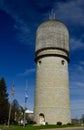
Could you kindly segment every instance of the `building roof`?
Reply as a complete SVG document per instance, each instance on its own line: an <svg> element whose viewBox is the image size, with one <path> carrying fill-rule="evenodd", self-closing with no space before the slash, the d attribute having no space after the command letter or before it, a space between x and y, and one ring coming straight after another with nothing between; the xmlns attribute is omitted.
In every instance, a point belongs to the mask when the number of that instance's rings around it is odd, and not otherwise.
<svg viewBox="0 0 84 130"><path fill-rule="evenodd" d="M25 113L32 113L33 115L33 111L27 110L26 109Z"/></svg>

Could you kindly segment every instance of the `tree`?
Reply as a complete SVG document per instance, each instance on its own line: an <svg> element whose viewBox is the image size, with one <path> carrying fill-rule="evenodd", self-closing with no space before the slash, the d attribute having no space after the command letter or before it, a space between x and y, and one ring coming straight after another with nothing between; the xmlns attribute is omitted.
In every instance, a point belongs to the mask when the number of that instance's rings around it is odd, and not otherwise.
<svg viewBox="0 0 84 130"><path fill-rule="evenodd" d="M8 123L7 122L8 118L9 108L8 96L7 89L5 81L6 80L2 77L0 80L0 124Z"/></svg>
<svg viewBox="0 0 84 130"><path fill-rule="evenodd" d="M21 106L20 107L20 113L19 120L24 119L24 113L25 109Z"/></svg>
<svg viewBox="0 0 84 130"><path fill-rule="evenodd" d="M18 101L15 99L14 99L11 105L11 122L18 122L19 115L20 111L20 107Z"/></svg>
<svg viewBox="0 0 84 130"><path fill-rule="evenodd" d="M83 126L84 124L84 114L82 114L82 118L81 118Z"/></svg>

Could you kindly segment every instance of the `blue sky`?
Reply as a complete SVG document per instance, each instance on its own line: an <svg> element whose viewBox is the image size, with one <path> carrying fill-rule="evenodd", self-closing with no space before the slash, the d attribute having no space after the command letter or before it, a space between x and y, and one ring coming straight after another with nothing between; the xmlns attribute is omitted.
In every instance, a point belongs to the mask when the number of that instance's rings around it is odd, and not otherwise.
<svg viewBox="0 0 84 130"><path fill-rule="evenodd" d="M72 118L80 118L83 113L84 115L84 0L45 0L0 0L0 77L4 76L5 80L6 80L7 88L9 95L9 100L11 96L11 93L12 83L14 79L15 89L15 97L18 101L20 105L24 106L24 96L26 84L26 80L27 81L28 91L28 96L29 96L27 104L28 109L33 110L34 99L35 77L35 68L36 66L34 62L35 37L36 30L37 28L40 24L41 23L49 18L49 15L52 9L54 10L56 17L56 19L58 19L64 23L68 27L70 34L70 56L71 60L69 64L70 87L71 111L71 114Z"/></svg>

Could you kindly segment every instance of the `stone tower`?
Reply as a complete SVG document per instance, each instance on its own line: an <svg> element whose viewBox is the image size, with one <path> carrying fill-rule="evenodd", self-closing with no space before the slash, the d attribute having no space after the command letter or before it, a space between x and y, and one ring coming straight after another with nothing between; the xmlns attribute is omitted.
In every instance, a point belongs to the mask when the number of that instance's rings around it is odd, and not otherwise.
<svg viewBox="0 0 84 130"><path fill-rule="evenodd" d="M44 124L44 122L47 122L49 124L55 124L60 121L62 124L66 124L71 122L70 115L70 109L69 90L69 86L68 71L69 53L69 34L66 26L58 20L57 20L54 19L43 22L38 28L36 34L36 44L35 53L36 71L36 84L35 93L34 112L34 120L35 120L37 124Z"/></svg>

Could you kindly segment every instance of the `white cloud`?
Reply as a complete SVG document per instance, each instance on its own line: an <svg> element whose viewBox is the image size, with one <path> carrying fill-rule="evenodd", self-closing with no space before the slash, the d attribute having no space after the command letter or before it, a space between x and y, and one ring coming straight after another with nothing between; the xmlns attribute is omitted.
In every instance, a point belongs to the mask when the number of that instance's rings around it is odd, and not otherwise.
<svg viewBox="0 0 84 130"><path fill-rule="evenodd" d="M72 29L73 31L75 26L75 32L76 31L78 31L77 28L82 27L84 27L84 0L79 0L81 1L77 0L69 0L71 1L62 2L58 1L60 2L55 2L55 5L54 3L53 8L54 12L55 10L56 18L62 21L67 24L68 24L69 30L71 31ZM82 42L83 37L84 39L84 34L81 34L80 39L78 39L74 38L74 36L73 34L73 38L70 39L70 44L72 52L74 50L78 50L76 49L83 48L84 50L84 42ZM72 26L70 26L71 24ZM72 27L74 28L70 28Z"/></svg>
<svg viewBox="0 0 84 130"><path fill-rule="evenodd" d="M81 99L77 100L72 100L71 103L72 110L83 109L84 109L84 99L79 100ZM80 105L79 106L79 104L80 104Z"/></svg>
<svg viewBox="0 0 84 130"><path fill-rule="evenodd" d="M73 77L73 74L76 74L76 76L79 76L79 74L82 74L83 76L84 72L83 74L84 67L81 63L82 61L78 64L74 64L69 67L70 76L71 74Z"/></svg>
<svg viewBox="0 0 84 130"><path fill-rule="evenodd" d="M80 64L83 65L84 65L84 61L80 61Z"/></svg>
<svg viewBox="0 0 84 130"><path fill-rule="evenodd" d="M71 67L70 65L70 70L69 71L70 75L69 79L70 77L70 88L72 88L73 90L74 87L78 89L79 88L83 90L84 92L84 86L83 88L84 80L84 66L80 65L72 65ZM80 92L80 91L79 90L79 92Z"/></svg>
<svg viewBox="0 0 84 130"><path fill-rule="evenodd" d="M27 9L26 0L25 2L23 1L17 0L19 1L15 0L17 1L12 1L12 2L8 0L9 1L3 0L2 1L2 3L0 0L0 8L5 11L14 19L15 23L14 28L16 31L16 37L19 42L20 40L20 42L25 44L28 45L33 43L33 37L35 36L32 36L33 34L31 29L28 23L28 18L29 20L31 15L30 14L31 9L29 6ZM30 10L30 11L28 10L29 8Z"/></svg>
<svg viewBox="0 0 84 130"><path fill-rule="evenodd" d="M20 19L16 19L16 22L14 28L17 30L16 35L17 38L20 42L28 44L31 44L32 40L32 37L30 29L27 24ZM31 34L31 38L30 36Z"/></svg>
<svg viewBox="0 0 84 130"><path fill-rule="evenodd" d="M18 74L18 76L26 76L35 72L35 71L34 67L33 69L28 69L26 70L22 73Z"/></svg>
<svg viewBox="0 0 84 130"><path fill-rule="evenodd" d="M82 114L84 114L84 67L83 63L84 63L82 60L79 64L75 64L71 66L70 67L70 72L69 70L70 74L70 91L71 105L71 114L73 118L79 117L77 118L81 117Z"/></svg>
<svg viewBox="0 0 84 130"><path fill-rule="evenodd" d="M76 24L77 25L78 24L84 26L84 6L83 8L84 4L84 0L80 0L80 3L79 0L69 0L71 1L63 2L59 2L55 4L53 8L57 11L55 11L56 13L56 17L61 19L62 20L63 20L70 23L71 24Z"/></svg>
<svg viewBox="0 0 84 130"><path fill-rule="evenodd" d="M72 51L73 50L75 50L79 48L84 48L84 43L79 39L80 40L75 39L71 38L73 39L70 39L70 43Z"/></svg>
<svg viewBox="0 0 84 130"><path fill-rule="evenodd" d="M13 17L16 22L15 21L15 26L14 26L17 31L16 34L17 39L21 42L24 43L28 44L28 45L33 43L34 42L34 38L33 40L35 34L31 33L34 32L30 27L28 23L29 19L31 19L32 15L31 17L30 11L31 13L33 10L34 16L34 17L36 16L40 17L38 16L38 12L36 13L32 8L28 6L28 10L27 7L24 1L19 1L21 0L17 1L9 2L9 1L7 2L6 0L2 0L2 2L0 1L1 6L2 4L2 9L4 9L7 13L11 15L11 17ZM84 26L84 10L83 6L84 4L84 0L70 0L72 1L62 2L52 2L54 3L53 6L54 9L56 14L56 18L57 18L63 21L68 22L68 23L74 25L72 26L76 25L79 25ZM79 38L79 40L72 38L71 41L71 49L74 50L75 50L81 47L81 48L83 47L84 49L84 46L81 40ZM35 19L32 25L33 27L34 23L36 26L35 20L37 19ZM44 19L44 16L46 16L47 19L47 16L45 15L42 15L42 19Z"/></svg>
<svg viewBox="0 0 84 130"><path fill-rule="evenodd" d="M81 100L83 100L84 98L84 83L80 83L79 81L76 85L73 81L73 86L71 87L70 92L71 101L73 101L75 97L76 101L80 99Z"/></svg>
<svg viewBox="0 0 84 130"><path fill-rule="evenodd" d="M81 118L82 114L84 114L84 99L80 99L82 100L72 100L71 103L71 117L74 118Z"/></svg>
<svg viewBox="0 0 84 130"><path fill-rule="evenodd" d="M84 82L75 82L73 83L77 86L84 87ZM80 89L80 88L79 87L79 89Z"/></svg>

